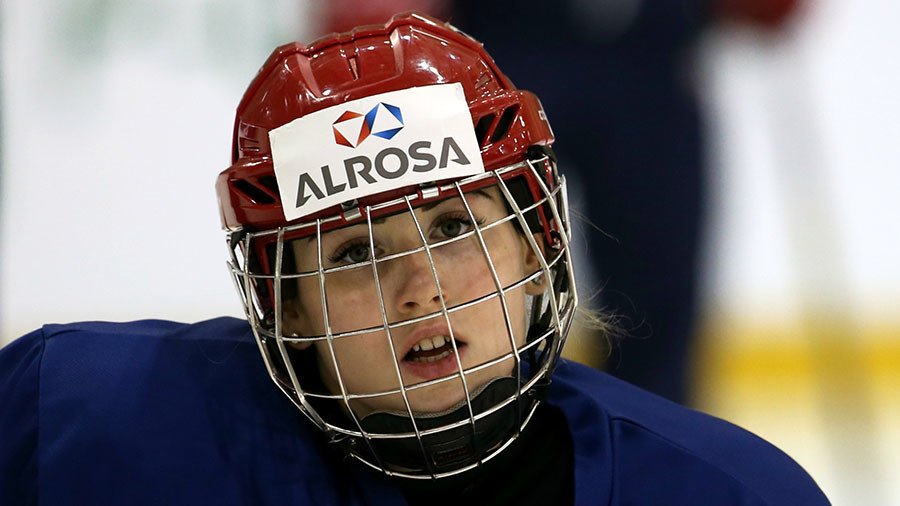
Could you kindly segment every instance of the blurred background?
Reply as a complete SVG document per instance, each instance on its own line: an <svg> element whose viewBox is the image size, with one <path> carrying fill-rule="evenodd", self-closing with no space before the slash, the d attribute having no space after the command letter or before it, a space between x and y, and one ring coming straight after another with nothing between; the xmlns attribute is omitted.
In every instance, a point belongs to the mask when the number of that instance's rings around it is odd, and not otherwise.
<svg viewBox="0 0 900 506"><path fill-rule="evenodd" d="M480 40L516 84L539 93L558 137L557 152L574 191L582 295L589 306L619 314L623 336L609 341L584 328L577 329L566 353L678 401L731 420L765 437L789 453L811 473L835 504L900 504L900 346L900 60L899 3L891 0L576 0L518 3L515 10L463 0L392 0L383 2L272 0L252 2L193 0L8 0L0 8L0 345L46 322L156 318L193 321L242 311L225 270L226 250L213 190L214 177L228 165L234 110L247 84L276 44L313 38L363 22L381 22L394 12L416 8L451 21Z"/></svg>

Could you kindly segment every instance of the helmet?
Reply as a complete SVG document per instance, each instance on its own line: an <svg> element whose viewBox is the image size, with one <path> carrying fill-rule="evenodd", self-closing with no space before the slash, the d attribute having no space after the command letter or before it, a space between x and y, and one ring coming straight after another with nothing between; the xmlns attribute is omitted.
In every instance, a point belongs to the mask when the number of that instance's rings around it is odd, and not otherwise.
<svg viewBox="0 0 900 506"><path fill-rule="evenodd" d="M266 366L276 385L342 452L390 476L438 479L478 467L510 444L526 426L542 398L564 342L577 301L568 245L570 236L564 178L557 173L550 126L536 96L513 86L477 41L448 24L412 12L396 16L383 26L364 26L347 33L330 35L306 46L294 42L277 48L251 83L237 109L231 165L218 176L216 188L230 252L229 267Z"/></svg>

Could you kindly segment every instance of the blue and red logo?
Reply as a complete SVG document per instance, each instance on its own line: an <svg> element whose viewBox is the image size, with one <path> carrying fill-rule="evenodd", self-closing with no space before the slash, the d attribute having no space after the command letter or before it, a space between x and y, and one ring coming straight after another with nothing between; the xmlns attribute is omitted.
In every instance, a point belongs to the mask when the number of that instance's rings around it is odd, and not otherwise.
<svg viewBox="0 0 900 506"><path fill-rule="evenodd" d="M355 148L371 135L387 139L393 138L404 126L402 114L399 107L384 102L380 102L364 115L353 111L346 111L333 122L333 130L336 143L348 147ZM354 138L355 142L350 141Z"/></svg>

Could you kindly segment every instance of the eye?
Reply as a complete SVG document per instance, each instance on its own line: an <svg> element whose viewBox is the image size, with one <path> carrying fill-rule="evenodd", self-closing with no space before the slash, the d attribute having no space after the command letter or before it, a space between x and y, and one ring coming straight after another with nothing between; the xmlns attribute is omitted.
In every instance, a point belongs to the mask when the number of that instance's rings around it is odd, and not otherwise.
<svg viewBox="0 0 900 506"><path fill-rule="evenodd" d="M473 229L473 223L469 218L468 213L452 213L438 218L433 226L432 239L439 240L454 238L469 232ZM484 220L478 219L476 222L480 225Z"/></svg>
<svg viewBox="0 0 900 506"><path fill-rule="evenodd" d="M371 259L371 250L367 240L362 240L358 242L351 242L342 246L328 258L330 262L335 263L353 264L363 262Z"/></svg>
<svg viewBox="0 0 900 506"><path fill-rule="evenodd" d="M471 225L467 220L465 221L458 219L450 219L445 221L440 225L439 229L442 234L447 237L455 237L465 232Z"/></svg>
<svg viewBox="0 0 900 506"><path fill-rule="evenodd" d="M368 245L358 245L350 248L343 256L346 259L352 263L356 263L364 261L369 259L370 254L370 250Z"/></svg>

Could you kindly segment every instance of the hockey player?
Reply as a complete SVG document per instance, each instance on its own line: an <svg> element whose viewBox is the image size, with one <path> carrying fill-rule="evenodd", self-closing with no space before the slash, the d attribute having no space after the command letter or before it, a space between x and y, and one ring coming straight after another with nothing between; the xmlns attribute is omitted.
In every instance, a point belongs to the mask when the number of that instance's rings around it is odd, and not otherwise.
<svg viewBox="0 0 900 506"><path fill-rule="evenodd" d="M230 269L246 311L247 321L224 318L189 325L158 321L48 325L16 341L0 353L0 503L5 504L572 504L826 504L827 500L803 469L776 448L731 424L677 406L588 368L558 359L577 304L571 260L565 184L551 152L552 132L537 97L514 87L475 40L434 19L412 14L305 45L289 44L276 50L250 85L237 110L231 166L219 176L216 187L231 254Z"/></svg>

